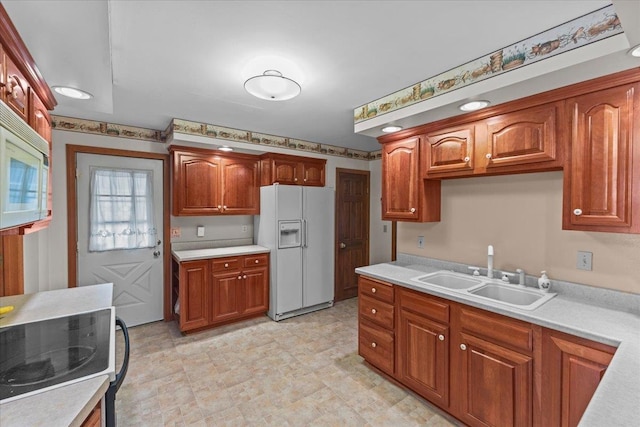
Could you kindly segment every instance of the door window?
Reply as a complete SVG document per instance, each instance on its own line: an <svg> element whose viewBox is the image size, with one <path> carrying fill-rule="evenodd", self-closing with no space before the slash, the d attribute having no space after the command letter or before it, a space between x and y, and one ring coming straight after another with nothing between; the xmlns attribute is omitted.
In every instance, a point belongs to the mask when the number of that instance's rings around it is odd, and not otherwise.
<svg viewBox="0 0 640 427"><path fill-rule="evenodd" d="M90 168L91 181L90 186L89 251L93 252L154 247L156 243L156 232L153 207L153 170L135 170Z"/></svg>

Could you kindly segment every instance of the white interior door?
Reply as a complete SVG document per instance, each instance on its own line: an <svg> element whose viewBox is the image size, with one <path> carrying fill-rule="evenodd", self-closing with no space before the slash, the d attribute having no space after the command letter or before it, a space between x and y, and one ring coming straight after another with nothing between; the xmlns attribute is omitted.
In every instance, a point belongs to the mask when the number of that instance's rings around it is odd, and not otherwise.
<svg viewBox="0 0 640 427"><path fill-rule="evenodd" d="M146 159L79 153L77 157L77 232L78 286L106 283L114 283L114 303L117 315L123 319L128 326L133 326L163 319L163 245L162 241L163 219L163 166L161 160ZM151 246L130 248L134 245L127 243L128 249L95 250L96 233L91 231L91 181L92 171L104 171L114 171L125 176L130 173L136 177L148 177L153 194L153 207L132 207L126 200L135 200L139 205L139 200L147 195L137 193L133 196L127 196L127 191L119 187L111 190L113 200L119 200L120 204L113 204L111 209L107 211L105 224L110 224L116 232L101 232L105 235L129 239L133 230L114 220L123 210L132 209L143 210L147 218L153 210L156 234L144 231L140 233L144 243L140 243L140 239L136 240L140 246L147 245ZM90 248L90 238L93 233L94 247ZM105 180L115 179L108 176ZM94 213L93 222L97 221ZM146 190L136 190L142 193Z"/></svg>

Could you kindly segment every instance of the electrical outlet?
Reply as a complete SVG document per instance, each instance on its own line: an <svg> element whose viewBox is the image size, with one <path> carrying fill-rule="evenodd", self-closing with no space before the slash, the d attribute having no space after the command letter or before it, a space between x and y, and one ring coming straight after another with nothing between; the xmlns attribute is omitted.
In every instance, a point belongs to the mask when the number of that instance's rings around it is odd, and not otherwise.
<svg viewBox="0 0 640 427"><path fill-rule="evenodd" d="M592 269L592 262L593 256L592 252L578 251L577 256L577 268L583 270L591 271Z"/></svg>
<svg viewBox="0 0 640 427"><path fill-rule="evenodd" d="M417 245L418 248L424 248L424 236L418 236Z"/></svg>
<svg viewBox="0 0 640 427"><path fill-rule="evenodd" d="M205 235L205 227L203 226L197 226L197 230L196 233L197 237L204 237Z"/></svg>
<svg viewBox="0 0 640 427"><path fill-rule="evenodd" d="M181 237L181 231L180 227L173 227L170 229L171 237Z"/></svg>
<svg viewBox="0 0 640 427"><path fill-rule="evenodd" d="M245 233L249 230L248 229L247 225L243 225L242 228L242 232Z"/></svg>

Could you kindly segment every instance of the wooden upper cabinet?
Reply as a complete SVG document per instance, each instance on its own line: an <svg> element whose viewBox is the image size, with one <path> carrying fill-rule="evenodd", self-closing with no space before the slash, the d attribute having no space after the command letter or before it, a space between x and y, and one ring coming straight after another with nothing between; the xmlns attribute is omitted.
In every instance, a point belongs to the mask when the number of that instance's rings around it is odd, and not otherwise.
<svg viewBox="0 0 640 427"><path fill-rule="evenodd" d="M322 159L288 155L275 153L264 153L260 158L261 171L260 186L267 186L275 183L286 185L325 186L325 174L326 160Z"/></svg>
<svg viewBox="0 0 640 427"><path fill-rule="evenodd" d="M569 99L566 104L570 133L570 153L564 177L564 201L563 228L573 230L596 231L606 231L620 233L640 233L640 146L640 83L636 83L600 91Z"/></svg>
<svg viewBox="0 0 640 427"><path fill-rule="evenodd" d="M6 103L10 107L26 122L29 123L29 96L30 86L23 74L9 56L4 55L5 69L5 84L3 88L3 93L2 98Z"/></svg>
<svg viewBox="0 0 640 427"><path fill-rule="evenodd" d="M36 132L46 140L51 143L52 133L52 128L50 115L44 103L32 92L31 95L31 109L29 122Z"/></svg>
<svg viewBox="0 0 640 427"><path fill-rule="evenodd" d="M486 138L484 142L484 152L479 153L478 162L483 165L488 171L513 166L517 166L527 171L538 166L545 169L552 167L562 168L563 164L562 152L557 135L564 103L559 102L557 103L547 104L497 116L487 119L483 123L486 127Z"/></svg>
<svg viewBox="0 0 640 427"><path fill-rule="evenodd" d="M434 132L427 134L422 149L426 163L424 170L428 178L460 175L467 175L473 173L474 165L475 139L475 125L466 125L461 127Z"/></svg>
<svg viewBox="0 0 640 427"><path fill-rule="evenodd" d="M172 168L173 177L172 182L173 215L180 216L192 216L225 214L234 215L250 215L259 213L258 162L255 156L240 154L226 155L222 156L207 150L173 146L170 149L173 157Z"/></svg>

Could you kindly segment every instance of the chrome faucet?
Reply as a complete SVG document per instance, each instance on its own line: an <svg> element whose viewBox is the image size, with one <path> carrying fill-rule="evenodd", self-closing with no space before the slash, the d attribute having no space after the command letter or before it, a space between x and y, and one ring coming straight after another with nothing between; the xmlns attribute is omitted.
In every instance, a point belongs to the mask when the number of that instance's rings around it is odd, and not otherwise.
<svg viewBox="0 0 640 427"><path fill-rule="evenodd" d="M519 284L517 285L524 287L525 285L525 273L523 269L516 269L516 271L519 275Z"/></svg>
<svg viewBox="0 0 640 427"><path fill-rule="evenodd" d="M493 263L494 249L492 245L489 245L488 248L487 272L487 277L489 278L493 278Z"/></svg>

